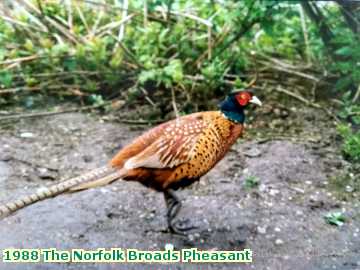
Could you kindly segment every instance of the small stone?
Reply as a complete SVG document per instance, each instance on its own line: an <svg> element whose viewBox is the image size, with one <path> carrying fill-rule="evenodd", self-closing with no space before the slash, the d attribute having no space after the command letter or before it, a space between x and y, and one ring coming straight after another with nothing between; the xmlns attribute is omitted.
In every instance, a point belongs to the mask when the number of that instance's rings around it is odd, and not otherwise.
<svg viewBox="0 0 360 270"><path fill-rule="evenodd" d="M280 232L282 230L280 228L276 227L274 229L275 232Z"/></svg>
<svg viewBox="0 0 360 270"><path fill-rule="evenodd" d="M34 138L35 136L33 133L29 132L24 132L20 134L20 137L23 138Z"/></svg>
<svg viewBox="0 0 360 270"><path fill-rule="evenodd" d="M9 154L5 153L1 156L0 155L0 160L3 161L5 161L6 162L11 160L12 158L13 157Z"/></svg>
<svg viewBox="0 0 360 270"><path fill-rule="evenodd" d="M259 187L259 191L262 192L266 191L267 187L265 184L260 184Z"/></svg>
<svg viewBox="0 0 360 270"><path fill-rule="evenodd" d="M345 187L345 191L349 193L350 193L354 191L354 188L352 186L348 185Z"/></svg>
<svg viewBox="0 0 360 270"><path fill-rule="evenodd" d="M266 234L267 228L265 225L264 227L258 226L257 229L258 233L261 234Z"/></svg>
<svg viewBox="0 0 360 270"><path fill-rule="evenodd" d="M275 108L273 111L276 116L280 116L281 112L282 111L278 108Z"/></svg>
<svg viewBox="0 0 360 270"><path fill-rule="evenodd" d="M280 239L276 239L275 243L276 245L280 245L284 244L284 241Z"/></svg>
<svg viewBox="0 0 360 270"><path fill-rule="evenodd" d="M289 112L286 110L282 110L281 113L281 117L284 118L288 117L289 116Z"/></svg>
<svg viewBox="0 0 360 270"><path fill-rule="evenodd" d="M38 173L37 173L39 178L44 179L49 179L54 180L56 178L56 174L55 173L50 171L46 168L38 168Z"/></svg>
<svg viewBox="0 0 360 270"><path fill-rule="evenodd" d="M280 193L280 191L276 189L270 189L269 193L271 196L275 196Z"/></svg>
<svg viewBox="0 0 360 270"><path fill-rule="evenodd" d="M263 153L257 148L252 148L250 149L243 154L247 157L253 158L258 157Z"/></svg>

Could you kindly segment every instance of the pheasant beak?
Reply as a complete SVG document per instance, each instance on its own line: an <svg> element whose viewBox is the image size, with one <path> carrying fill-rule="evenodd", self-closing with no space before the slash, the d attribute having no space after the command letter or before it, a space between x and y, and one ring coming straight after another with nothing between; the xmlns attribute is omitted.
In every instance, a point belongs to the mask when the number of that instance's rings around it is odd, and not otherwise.
<svg viewBox="0 0 360 270"><path fill-rule="evenodd" d="M249 102L257 105L262 106L262 102L255 96L252 96L251 100Z"/></svg>

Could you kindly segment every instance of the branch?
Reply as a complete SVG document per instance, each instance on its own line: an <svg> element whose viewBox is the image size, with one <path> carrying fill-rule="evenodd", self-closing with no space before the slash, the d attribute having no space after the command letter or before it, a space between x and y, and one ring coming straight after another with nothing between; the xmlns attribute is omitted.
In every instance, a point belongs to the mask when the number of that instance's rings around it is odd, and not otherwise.
<svg viewBox="0 0 360 270"><path fill-rule="evenodd" d="M340 121L337 117L337 116L333 114L330 110L321 106L320 104L311 102L307 99L301 96L289 91L285 89L280 86L276 87L278 88L274 88L275 91L283 93L307 105L314 108L323 110L326 114L332 118L337 122L339 123Z"/></svg>
<svg viewBox="0 0 360 270"><path fill-rule="evenodd" d="M0 123L1 121L12 120L17 120L27 118L35 118L42 117L51 116L68 113L85 111L98 108L103 107L111 103L111 101L110 101L95 105L81 107L79 108L75 108L66 110L62 110L54 112L47 112L31 113L19 114L6 116L4 117L0 117Z"/></svg>

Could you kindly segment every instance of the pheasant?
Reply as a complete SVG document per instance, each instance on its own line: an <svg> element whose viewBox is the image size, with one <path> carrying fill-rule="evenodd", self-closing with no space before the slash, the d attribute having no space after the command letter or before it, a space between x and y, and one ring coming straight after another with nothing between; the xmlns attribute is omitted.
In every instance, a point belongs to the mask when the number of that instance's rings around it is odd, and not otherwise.
<svg viewBox="0 0 360 270"><path fill-rule="evenodd" d="M0 206L0 217L4 217L24 207L41 200L67 192L78 191L108 184L119 179L130 181L137 181L150 188L163 192L167 208L167 217L168 227L171 232L182 234L190 228L178 225L175 219L181 207L181 203L174 190L188 186L197 181L217 164L225 155L242 133L244 128L243 124L245 119L244 109L251 103L261 106L261 101L249 91L240 91L229 94L220 105L220 111L212 111L200 112L180 117L157 126L149 130L119 151L106 166L99 168L77 177L59 183L48 188L42 188L33 194Z"/></svg>

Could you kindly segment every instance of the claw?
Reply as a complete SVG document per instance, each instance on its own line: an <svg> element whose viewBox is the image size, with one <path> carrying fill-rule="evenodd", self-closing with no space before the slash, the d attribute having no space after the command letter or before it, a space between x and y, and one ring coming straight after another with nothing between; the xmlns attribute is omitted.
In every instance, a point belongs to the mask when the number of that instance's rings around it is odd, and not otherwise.
<svg viewBox="0 0 360 270"><path fill-rule="evenodd" d="M188 235L185 233L191 230L199 228L198 227L190 224L190 222L188 219L182 220L178 220L176 221L175 219L181 208L181 202L176 195L173 190L168 190L164 192L164 195L166 203L168 209L167 214L168 228L171 233L173 233L181 235Z"/></svg>
<svg viewBox="0 0 360 270"><path fill-rule="evenodd" d="M184 219L186 220L182 220L174 221L174 220L169 223L169 230L173 233L174 233L182 235L187 235L186 232L196 229L200 228L199 227L191 224L189 219Z"/></svg>

